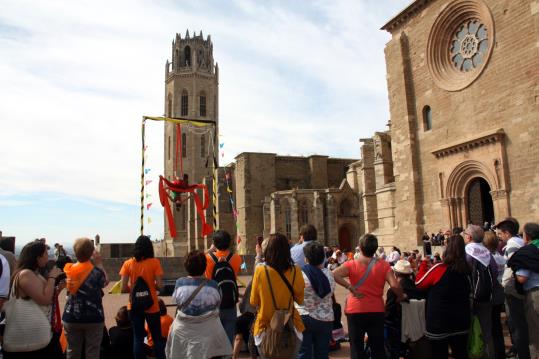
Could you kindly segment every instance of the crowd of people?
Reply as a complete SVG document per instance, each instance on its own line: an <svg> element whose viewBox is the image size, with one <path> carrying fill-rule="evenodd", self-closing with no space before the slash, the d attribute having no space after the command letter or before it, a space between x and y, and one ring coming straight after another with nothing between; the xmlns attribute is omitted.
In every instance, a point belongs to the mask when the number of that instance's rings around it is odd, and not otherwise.
<svg viewBox="0 0 539 359"><path fill-rule="evenodd" d="M126 305L120 308L115 318L117 325L106 330L103 304L104 288L110 283L101 257L88 237L77 239L73 244L74 264L61 246L55 246L55 261L48 259L49 248L44 240L36 240L25 245L16 261L12 243L0 243L0 302L5 320L2 348L4 358L174 358L237 358L244 347L252 358L324 358L343 341L350 341L350 358L449 357L449 352L456 359L474 357L499 359L512 355L520 359L539 358L539 223L526 223L521 230L516 219L508 218L493 226L485 227L470 225L465 229L455 229L443 239L443 254L427 254L416 249L406 252L393 246L387 255L373 234L363 234L354 253L326 247L318 242L316 229L311 225L302 226L297 244L292 245L290 239L278 233L257 241L254 272L241 296L238 287L242 258L234 252L234 242L226 231L219 230L212 234L212 247L206 252L194 250L183 260L187 276L177 279L172 297L177 309L174 316L167 315L167 306L157 295L163 287L164 273L159 259L154 257L153 245L149 237L141 236L135 242L133 257L124 262L119 272L121 292L130 294ZM501 312L506 313L512 346L509 354L505 352ZM349 291L343 308L335 299L336 284ZM58 298L65 288L67 298L62 314ZM347 320L348 336L344 331L341 321L343 311Z"/></svg>

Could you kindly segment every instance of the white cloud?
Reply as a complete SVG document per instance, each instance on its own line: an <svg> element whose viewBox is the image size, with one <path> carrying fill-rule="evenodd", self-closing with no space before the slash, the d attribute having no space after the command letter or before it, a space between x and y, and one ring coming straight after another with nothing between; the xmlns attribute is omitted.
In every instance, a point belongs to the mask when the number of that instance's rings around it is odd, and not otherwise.
<svg viewBox="0 0 539 359"><path fill-rule="evenodd" d="M384 128L388 115L383 47L389 36L378 29L384 22L403 8L407 0L322 1L299 3L237 1L233 2L55 1L44 2L14 0L3 1L0 16L0 126L2 162L0 193L56 192L134 204L138 202L140 161L140 122L142 114L157 115L163 113L164 63L170 56L170 43L176 32L185 33L186 28L211 34L214 45L214 56L220 67L220 121L226 155L222 163L228 163L240 152L253 151L308 155L314 153L343 157L359 157L358 139ZM162 168L162 126L152 123L148 128L149 162L154 178Z"/></svg>

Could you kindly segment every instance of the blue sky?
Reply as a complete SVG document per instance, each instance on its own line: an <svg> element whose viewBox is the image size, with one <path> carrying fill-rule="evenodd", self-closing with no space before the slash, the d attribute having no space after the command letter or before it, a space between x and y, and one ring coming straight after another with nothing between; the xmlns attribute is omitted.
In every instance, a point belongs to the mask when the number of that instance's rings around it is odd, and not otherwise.
<svg viewBox="0 0 539 359"><path fill-rule="evenodd" d="M220 67L220 142L224 143L222 164L230 162L243 151L268 152L293 155L325 154L336 157L359 158L359 138L371 136L374 131L384 130L389 117L385 72L384 47L390 35L378 29L408 4L408 0L277 1L47 1L1 0L0 20L0 152L2 156L0 176L0 229L6 235L15 235L19 244L37 237L46 237L51 242L69 243L78 237L99 234L104 242L126 242L135 240L139 227L140 120L142 115L162 115L164 106L164 63L170 57L172 40L177 32L184 35L186 30L210 34L214 45L214 57ZM163 234L162 211L157 204L156 178L162 170L162 125L152 123L147 130L149 177L154 179L149 192L156 203L146 214L153 219L147 230L155 239Z"/></svg>

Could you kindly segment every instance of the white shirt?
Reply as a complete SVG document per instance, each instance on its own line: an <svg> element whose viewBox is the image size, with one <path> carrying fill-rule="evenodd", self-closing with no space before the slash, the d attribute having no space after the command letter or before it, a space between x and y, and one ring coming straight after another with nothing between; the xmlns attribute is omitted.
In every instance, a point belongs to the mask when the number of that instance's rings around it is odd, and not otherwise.
<svg viewBox="0 0 539 359"><path fill-rule="evenodd" d="M332 299L332 294L335 289L335 281L332 273L326 268L321 269L328 279L330 284L331 292L323 298L320 298L313 289L307 275L302 271L305 284L304 295L304 301L302 305L295 304L296 307L300 315L308 315L314 319L322 321L331 322L334 320L333 306Z"/></svg>
<svg viewBox="0 0 539 359"><path fill-rule="evenodd" d="M9 264L6 258L2 255L0 255L0 257L2 268L2 274L0 277L0 298L7 299L8 299L10 288L10 278L11 276Z"/></svg>
<svg viewBox="0 0 539 359"><path fill-rule="evenodd" d="M515 287L513 273L510 267L506 266L502 278L502 284L505 289L505 292L513 295L517 295ZM511 237L508 241L504 249L504 256L507 260L520 248L524 245L523 239L519 237Z"/></svg>
<svg viewBox="0 0 539 359"><path fill-rule="evenodd" d="M400 255L398 251L394 251L390 253L386 260L390 263L395 263L400 259Z"/></svg>

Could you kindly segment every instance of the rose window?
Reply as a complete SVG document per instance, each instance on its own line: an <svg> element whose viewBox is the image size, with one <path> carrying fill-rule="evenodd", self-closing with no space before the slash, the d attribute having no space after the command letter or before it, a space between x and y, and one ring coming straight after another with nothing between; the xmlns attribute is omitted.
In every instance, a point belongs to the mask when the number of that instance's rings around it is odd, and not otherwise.
<svg viewBox="0 0 539 359"><path fill-rule="evenodd" d="M481 74L485 69L494 47L494 21L489 9L483 0L453 0L443 8L433 23L429 36L427 46L427 63L432 79L437 86L448 91L459 91L472 84Z"/></svg>
<svg viewBox="0 0 539 359"><path fill-rule="evenodd" d="M476 20L472 20L461 25L454 35L450 47L451 60L453 65L457 70L467 72L479 67L484 61L489 47L488 38L488 33L485 25Z"/></svg>

